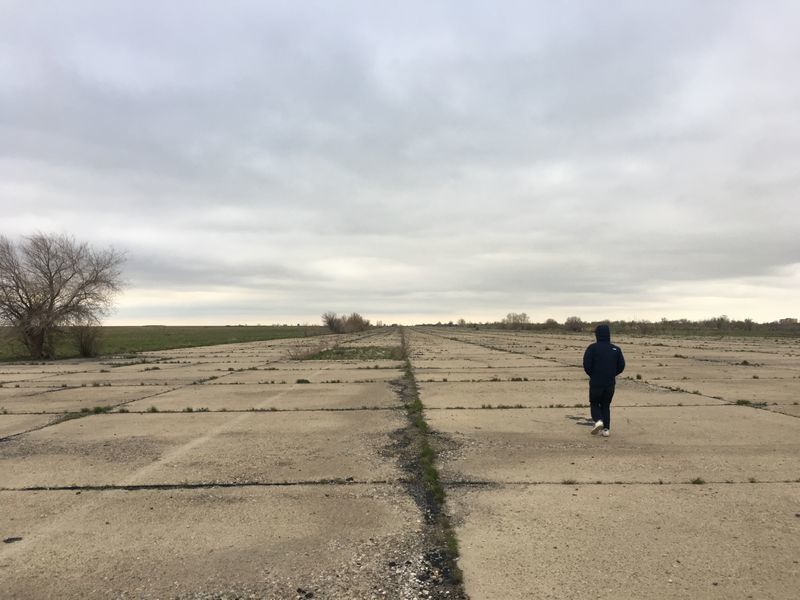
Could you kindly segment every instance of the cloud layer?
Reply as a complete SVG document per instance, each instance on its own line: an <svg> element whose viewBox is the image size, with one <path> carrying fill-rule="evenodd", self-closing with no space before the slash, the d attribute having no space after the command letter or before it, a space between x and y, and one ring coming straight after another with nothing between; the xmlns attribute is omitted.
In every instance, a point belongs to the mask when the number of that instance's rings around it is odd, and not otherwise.
<svg viewBox="0 0 800 600"><path fill-rule="evenodd" d="M36 230L70 232L79 238L128 250L127 285L113 322L315 322L322 310L360 311L371 318L398 321L500 318L510 311L526 311L535 318L637 318L729 316L767 320L794 315L800 296L800 205L795 197L800 186L800 86L794 72L800 61L800 10L794 2L597 2L529 3L240 2L203 4L188 2L4 3L0 16L0 201L4 235L17 236Z"/></svg>

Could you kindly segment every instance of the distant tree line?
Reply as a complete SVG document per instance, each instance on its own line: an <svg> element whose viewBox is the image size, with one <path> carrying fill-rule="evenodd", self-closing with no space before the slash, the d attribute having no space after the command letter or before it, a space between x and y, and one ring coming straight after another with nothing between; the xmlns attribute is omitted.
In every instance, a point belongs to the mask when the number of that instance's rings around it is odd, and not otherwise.
<svg viewBox="0 0 800 600"><path fill-rule="evenodd" d="M371 324L369 320L364 318L358 313L354 312L349 315L338 315L334 312L327 312L322 315L323 324L333 333L350 333L363 331L369 328Z"/></svg>
<svg viewBox="0 0 800 600"><path fill-rule="evenodd" d="M457 322L437 323L444 326L551 332L591 332L600 323L609 324L615 333L650 335L673 334L718 335L757 335L800 336L800 323L797 318L784 318L776 321L760 323L748 318L741 320L734 320L725 315L702 320L676 319L668 319L664 318L659 321L641 320L618 320L584 321L579 316L569 316L562 324L551 318L543 322L532 322L527 314L523 313L509 313L497 322L471 323L461 318Z"/></svg>

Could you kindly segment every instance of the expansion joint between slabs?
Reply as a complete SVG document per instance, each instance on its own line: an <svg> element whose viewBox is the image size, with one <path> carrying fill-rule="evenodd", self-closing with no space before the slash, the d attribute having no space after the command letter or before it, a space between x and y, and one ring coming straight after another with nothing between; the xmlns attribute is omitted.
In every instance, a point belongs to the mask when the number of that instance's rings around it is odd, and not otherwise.
<svg viewBox="0 0 800 600"><path fill-rule="evenodd" d="M228 482L165 484L91 485L37 486L27 486L16 488L0 488L0 492L68 491L82 492L87 491L112 491L116 490L125 491L176 490L212 489L272 487L317 486L358 486L381 485L401 485L405 483L404 479L390 480L355 480L351 478L339 479L306 480L278 482Z"/></svg>
<svg viewBox="0 0 800 600"><path fill-rule="evenodd" d="M558 481L539 480L535 481L500 481L478 480L447 480L442 482L448 487L477 488L495 488L507 486L630 486L678 486L695 485L699 487L711 485L754 485L787 484L800 483L800 478L795 480L757 480L753 481L711 480L695 481L691 480L681 481L582 481L569 479Z"/></svg>

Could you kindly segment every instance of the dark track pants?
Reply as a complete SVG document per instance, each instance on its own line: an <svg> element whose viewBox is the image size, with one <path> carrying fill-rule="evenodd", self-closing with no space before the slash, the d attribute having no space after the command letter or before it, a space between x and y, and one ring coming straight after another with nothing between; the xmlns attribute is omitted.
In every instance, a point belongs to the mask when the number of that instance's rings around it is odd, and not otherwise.
<svg viewBox="0 0 800 600"><path fill-rule="evenodd" d="M611 420L610 411L610 405L614 395L615 389L615 385L604 387L590 387L589 396L591 412L591 416L594 421L602 420L605 428L610 429Z"/></svg>

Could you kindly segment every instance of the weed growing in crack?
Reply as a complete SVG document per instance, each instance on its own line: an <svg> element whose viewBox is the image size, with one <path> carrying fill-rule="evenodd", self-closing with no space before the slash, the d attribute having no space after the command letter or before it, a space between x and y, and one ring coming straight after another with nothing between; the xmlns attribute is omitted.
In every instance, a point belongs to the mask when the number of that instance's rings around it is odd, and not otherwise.
<svg viewBox="0 0 800 600"><path fill-rule="evenodd" d="M76 412L69 412L61 415L54 420L53 424L59 423L75 419L78 419L86 416L90 413Z"/></svg>
<svg viewBox="0 0 800 600"><path fill-rule="evenodd" d="M424 440L421 448L420 457L420 461L424 483L438 504L443 504L445 497L445 493L440 481L438 472L435 466L435 453L427 440Z"/></svg>
<svg viewBox="0 0 800 600"><path fill-rule="evenodd" d="M445 491L436 468L437 452L431 442L430 430L423 416L424 407L419 396L419 391L409 357L410 353L404 332L401 327L401 345L404 360L402 384L402 395L407 415L411 424L407 429L409 449L414 453L412 472L414 476L411 485L423 493L415 496L425 512L435 546L430 554L435 557L450 583L460 586L463 577L457 563L458 555L458 543L448 517L444 509Z"/></svg>

